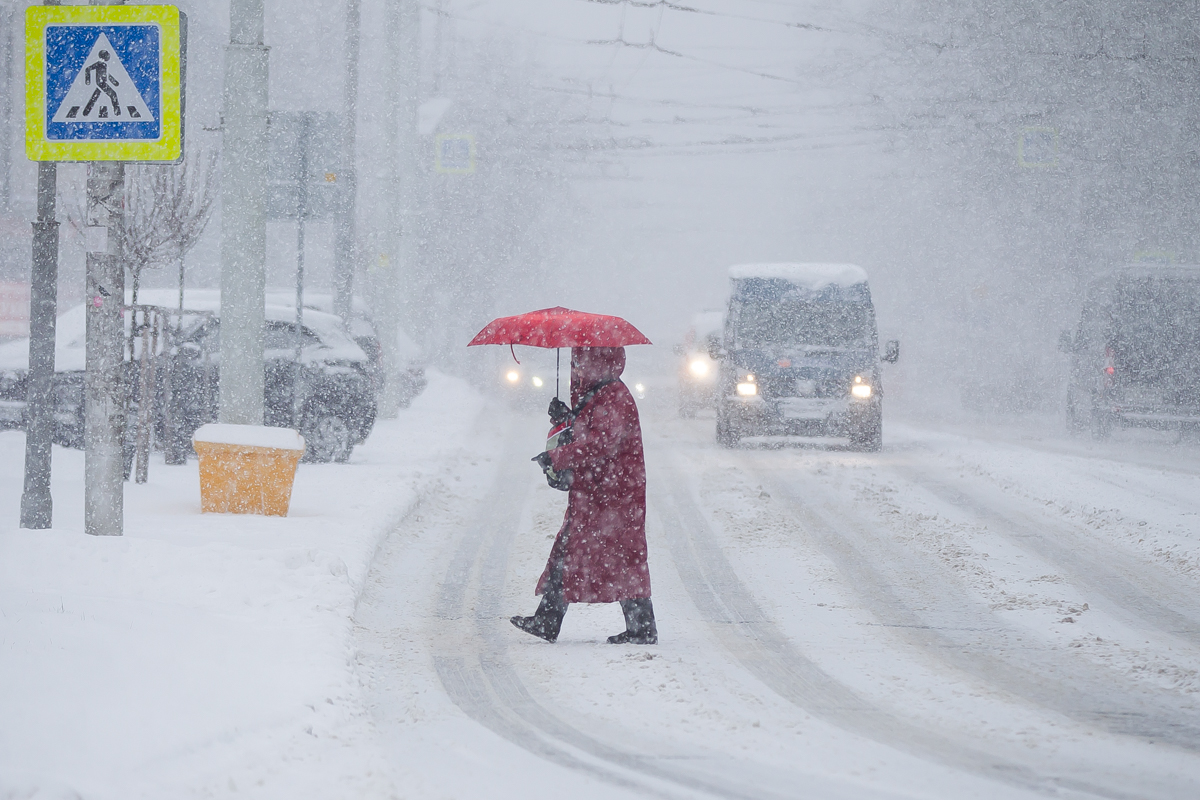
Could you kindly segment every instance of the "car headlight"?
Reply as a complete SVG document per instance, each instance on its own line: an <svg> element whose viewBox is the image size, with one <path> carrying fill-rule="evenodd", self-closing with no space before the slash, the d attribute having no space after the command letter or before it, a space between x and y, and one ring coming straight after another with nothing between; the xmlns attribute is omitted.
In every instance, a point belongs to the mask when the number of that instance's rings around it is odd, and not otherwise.
<svg viewBox="0 0 1200 800"><path fill-rule="evenodd" d="M540 388L544 385L543 379L537 376L534 376L531 381L534 386Z"/></svg>
<svg viewBox="0 0 1200 800"><path fill-rule="evenodd" d="M851 393L853 397L860 399L869 399L872 395L873 390L871 385L865 381L861 376L855 376L854 383L851 388Z"/></svg>
<svg viewBox="0 0 1200 800"><path fill-rule="evenodd" d="M634 385L635 393L639 399L644 399L645 395L645 385L639 382Z"/></svg>
<svg viewBox="0 0 1200 800"><path fill-rule="evenodd" d="M691 361L688 366L690 373L697 378L702 378L708 375L710 369L709 365L705 360L697 358Z"/></svg>
<svg viewBox="0 0 1200 800"><path fill-rule="evenodd" d="M754 396L758 394L758 389L756 383L750 382L739 382L736 387L737 393L741 396Z"/></svg>
<svg viewBox="0 0 1200 800"><path fill-rule="evenodd" d="M508 382L512 383L516 383L520 378L520 374L515 370L511 370L506 373L506 378Z"/></svg>

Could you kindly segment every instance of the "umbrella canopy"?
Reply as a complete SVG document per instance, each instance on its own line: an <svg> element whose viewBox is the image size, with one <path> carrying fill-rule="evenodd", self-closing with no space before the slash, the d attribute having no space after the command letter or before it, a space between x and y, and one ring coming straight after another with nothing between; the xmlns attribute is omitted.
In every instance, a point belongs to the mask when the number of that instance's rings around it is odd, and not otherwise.
<svg viewBox="0 0 1200 800"><path fill-rule="evenodd" d="M581 347L619 347L638 344L652 344L645 336L627 321L619 317L582 312L560 307L555 307L513 316L494 319L469 342L468 346L491 344L523 345L546 348Z"/></svg>

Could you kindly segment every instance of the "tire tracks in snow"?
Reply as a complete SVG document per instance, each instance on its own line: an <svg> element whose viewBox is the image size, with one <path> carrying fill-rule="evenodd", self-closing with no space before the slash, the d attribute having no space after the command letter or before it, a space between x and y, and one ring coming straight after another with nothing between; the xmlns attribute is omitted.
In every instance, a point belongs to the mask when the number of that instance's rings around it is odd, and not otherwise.
<svg viewBox="0 0 1200 800"><path fill-rule="evenodd" d="M954 577L935 583L927 580L934 566L877 534L855 509L843 506L833 509L814 499L826 494L808 478L790 472L786 482L758 467L754 473L794 510L825 555L831 560L880 623L903 631L906 637L945 663L1008 693L1102 730L1157 743L1167 743L1194 754L1200 751L1200 718L1180 713L1178 696L1146 691L1114 697L1111 675L1077 659L1065 664L1060 652L1023 642L1019 650L1000 638L1022 636L958 586ZM919 599L913 598L876 563L895 573L927 576L919 585L926 590ZM1011 658L996 654L1012 651Z"/></svg>
<svg viewBox="0 0 1200 800"><path fill-rule="evenodd" d="M748 776L724 777L698 768L715 754L697 752L679 760L649 756L631 747L615 747L585 732L546 708L533 696L508 657L505 635L512 633L497 604L502 600L510 549L522 514L522 503L529 503L532 484L528 473L502 469L497 485L480 504L480 511L464 535L447 570L437 600L437 616L444 625L458 625L458 637L450 636L438 644L433 663L442 685L455 704L469 716L508 741L541 758L623 788L665 798L693 796L697 793L736 800L747 800L794 797L796 792L746 780ZM504 465L521 461L511 435ZM688 769L671 762L692 761L697 768ZM474 614L467 609L468 597L475 595Z"/></svg>
<svg viewBox="0 0 1200 800"><path fill-rule="evenodd" d="M655 507L667 533L672 556L692 600L730 654L777 695L821 719L856 734L920 758L994 780L999 783L1039 793L1058 796L1083 795L1128 800L1145 796L1065 776L1044 774L1028 766L994 756L949 737L905 721L885 711L834 678L797 650L759 607L722 552L716 536L674 465L656 474L650 485L668 487L655 492Z"/></svg>
<svg viewBox="0 0 1200 800"><path fill-rule="evenodd" d="M1131 566L1140 585L1153 585L1169 598L1162 602L1090 553L1095 552L1095 536L1086 536L1080 528L1042 513L1033 514L1018 510L992 496L999 488L967 487L964 481L935 476L933 470L892 462L886 467L911 483L921 487L943 502L970 515L988 526L988 530L1060 568L1074 585L1105 599L1128 617L1160 632L1175 636L1194 646L1200 646L1200 625L1189 593L1164 585L1165 573L1151 576L1149 566L1129 556L1121 560ZM1102 551L1105 556L1120 555L1114 547ZM1179 611L1185 606L1191 613Z"/></svg>
<svg viewBox="0 0 1200 800"><path fill-rule="evenodd" d="M1142 624L1200 647L1200 624L1192 607L1189 614L1176 609L1193 605L1186 593L1166 588L1153 576L1145 575L1146 567L1138 564L1141 584L1158 583L1159 589L1174 596L1166 602L1159 601L1093 555L1096 538L1084 536L1079 529L1040 513L1036 515L1017 510L985 495L995 493L978 487L967 488L963 482L935 476L934 471L900 464L889 464L887 468L946 503L988 525L988 529L1061 569L1073 584L1105 599ZM1101 552L1105 555L1120 555L1110 548Z"/></svg>

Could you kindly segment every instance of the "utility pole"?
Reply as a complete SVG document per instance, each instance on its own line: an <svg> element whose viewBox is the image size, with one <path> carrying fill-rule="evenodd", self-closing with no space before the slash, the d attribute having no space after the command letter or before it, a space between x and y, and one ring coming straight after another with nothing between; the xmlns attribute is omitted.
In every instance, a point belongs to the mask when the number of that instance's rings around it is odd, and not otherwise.
<svg viewBox="0 0 1200 800"><path fill-rule="evenodd" d="M0 66L0 211L9 211L11 206L12 128L13 60L13 32L16 15L14 7L5 1L0 8Z"/></svg>
<svg viewBox="0 0 1200 800"><path fill-rule="evenodd" d="M342 173L338 176L342 201L339 205L336 224L335 269L335 300L334 313L341 317L348 328L352 313L353 286L357 261L356 240L356 127L361 16L360 0L347 0L346 7L345 76L343 115L341 166Z"/></svg>
<svg viewBox="0 0 1200 800"><path fill-rule="evenodd" d="M33 226L33 237L30 297L30 335L25 420L26 439L24 481L20 512L20 527L30 529L52 528L53 506L50 484L52 449L52 409L57 307L58 224L55 218L57 166L56 162L38 162L37 216ZM3 170L3 194L0 205L6 208L10 202L10 122L11 50L12 8L6 7L5 16L3 115L0 119L4 140L0 145L0 166Z"/></svg>
<svg viewBox="0 0 1200 800"><path fill-rule="evenodd" d="M387 195L388 209L392 227L387 232L389 263L381 270L382 312L378 315L384 387L380 401L380 416L387 418L395 417L399 408L397 382L399 373L398 338L402 274L412 271L412 261L416 251L415 230L416 208L415 180L418 139L417 124L420 54L420 4L415 0L396 0L388 5L387 38L396 59L386 84L387 92L392 101L387 126L388 151L391 156L391 173Z"/></svg>
<svg viewBox="0 0 1200 800"><path fill-rule="evenodd" d="M87 178L85 388L85 532L92 535L123 535L124 446L125 420L123 307L125 278L121 244L123 227L125 166L123 162L89 162ZM90 5L124 5L123 0L91 0Z"/></svg>
<svg viewBox="0 0 1200 800"><path fill-rule="evenodd" d="M56 178L57 164L53 162L38 162L37 218L33 225L33 258L31 275L29 351L25 421L26 437L24 484L20 513L20 528L45 529L52 526L53 506L50 488L53 414L52 409L55 355L57 295L58 224L55 218Z"/></svg>
<svg viewBox="0 0 1200 800"><path fill-rule="evenodd" d="M220 421L224 423L256 425L263 424L264 384L263 340L265 285L265 208L268 156L268 48L263 45L264 0L232 0L230 8L230 42L226 50L223 126L221 281L221 314Z"/></svg>

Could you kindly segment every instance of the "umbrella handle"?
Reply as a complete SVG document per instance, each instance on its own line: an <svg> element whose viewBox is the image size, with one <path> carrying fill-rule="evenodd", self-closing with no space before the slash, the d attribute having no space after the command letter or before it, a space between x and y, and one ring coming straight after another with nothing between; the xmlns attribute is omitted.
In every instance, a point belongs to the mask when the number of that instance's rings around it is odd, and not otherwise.
<svg viewBox="0 0 1200 800"><path fill-rule="evenodd" d="M515 355L515 350L513 346L514 345L510 343L510 351L515 362L519 365L521 364Z"/></svg>

